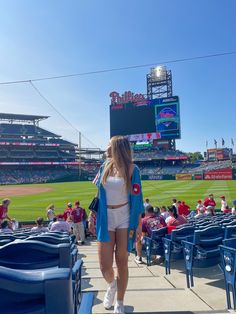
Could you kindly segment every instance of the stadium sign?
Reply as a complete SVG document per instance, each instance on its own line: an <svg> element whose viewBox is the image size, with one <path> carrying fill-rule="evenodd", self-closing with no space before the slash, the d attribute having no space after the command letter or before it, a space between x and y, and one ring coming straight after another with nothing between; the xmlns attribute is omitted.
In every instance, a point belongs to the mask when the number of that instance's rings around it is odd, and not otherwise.
<svg viewBox="0 0 236 314"><path fill-rule="evenodd" d="M141 93L139 94L131 93L133 92L129 91L124 92L121 96L118 92L114 91L112 92L111 92L109 96L111 97L111 105L115 105L122 104L130 102L140 102L147 101L146 97L142 94Z"/></svg>

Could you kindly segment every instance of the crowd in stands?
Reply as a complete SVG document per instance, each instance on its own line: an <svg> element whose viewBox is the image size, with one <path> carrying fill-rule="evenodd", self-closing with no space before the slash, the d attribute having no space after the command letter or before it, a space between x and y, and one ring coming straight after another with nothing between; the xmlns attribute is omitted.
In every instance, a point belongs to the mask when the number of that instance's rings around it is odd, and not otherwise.
<svg viewBox="0 0 236 314"><path fill-rule="evenodd" d="M85 209L80 206L80 202L76 201L74 205L70 202L69 202L62 213L56 214L56 212L54 204L50 204L46 209L46 216L47 220L45 223L43 217L38 217L35 222L35 226L30 229L32 234L38 234L48 232L65 232L69 234L73 234L79 244L83 245L85 243L86 231L89 227L91 231L91 235L95 236L96 217L94 213L90 213L89 218ZM11 201L5 198L0 206L0 234L13 234L18 227L17 222L9 217L8 211ZM90 227L91 223L92 224L91 228Z"/></svg>
<svg viewBox="0 0 236 314"><path fill-rule="evenodd" d="M164 150L164 151L152 148L151 150L142 150L134 151L133 155L134 161L137 160L141 160L158 159L162 159L166 158L175 157L186 156L186 154L180 151L176 150L177 151L171 150Z"/></svg>
<svg viewBox="0 0 236 314"><path fill-rule="evenodd" d="M78 174L78 170L76 169L57 168L43 169L36 169L32 170L27 168L28 169L2 169L1 171L0 182L1 185L14 184L37 183L42 183L54 181L58 180L58 179L72 175Z"/></svg>
<svg viewBox="0 0 236 314"><path fill-rule="evenodd" d="M196 201L196 207L190 211L190 207L183 201L178 200L174 198L171 205L167 206L155 207L151 205L150 201L147 197L144 203L145 213L142 218L142 238L136 242L136 249L137 253L136 260L137 263L142 263L142 239L147 236L151 237L153 231L167 226L169 234L174 228L184 225L188 223L188 219L194 219L198 220L200 218L212 216L216 214L215 210L216 204L213 194L209 194L204 201L200 200ZM236 199L232 203L232 208L229 208L229 206L224 195L220 197L221 199L221 213L226 214L230 213L234 215L236 214ZM155 257L157 262L163 261L163 257Z"/></svg>

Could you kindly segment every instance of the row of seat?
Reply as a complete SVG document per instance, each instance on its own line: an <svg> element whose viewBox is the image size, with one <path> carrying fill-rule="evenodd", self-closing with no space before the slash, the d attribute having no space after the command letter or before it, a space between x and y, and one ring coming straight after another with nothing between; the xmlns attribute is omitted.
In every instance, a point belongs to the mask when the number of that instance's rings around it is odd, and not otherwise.
<svg viewBox="0 0 236 314"><path fill-rule="evenodd" d="M68 314L91 313L91 309L93 300L93 293L81 294L81 274L83 261L77 259L78 251L73 242L68 235L56 233L33 235L29 237L26 231L26 239L16 239L15 235L1 235L0 242L9 240L10 242L0 247L0 291L1 295L0 302L0 308L6 308L5 314L32 313L43 314L63 313Z"/></svg>

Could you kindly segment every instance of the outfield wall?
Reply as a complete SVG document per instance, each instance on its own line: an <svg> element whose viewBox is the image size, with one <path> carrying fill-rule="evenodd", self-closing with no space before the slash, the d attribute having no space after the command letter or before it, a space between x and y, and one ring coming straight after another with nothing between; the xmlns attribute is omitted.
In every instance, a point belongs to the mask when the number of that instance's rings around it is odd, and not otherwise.
<svg viewBox="0 0 236 314"><path fill-rule="evenodd" d="M142 180L236 180L236 169L228 168L224 168L226 169L220 169L208 171L202 172L204 173L193 174L185 173L181 173L174 175L144 175L142 176Z"/></svg>

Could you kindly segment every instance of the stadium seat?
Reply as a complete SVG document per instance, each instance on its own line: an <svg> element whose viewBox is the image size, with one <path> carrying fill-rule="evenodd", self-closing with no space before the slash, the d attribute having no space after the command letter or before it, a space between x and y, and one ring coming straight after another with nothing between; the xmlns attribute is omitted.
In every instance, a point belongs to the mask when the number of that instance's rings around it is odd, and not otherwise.
<svg viewBox="0 0 236 314"><path fill-rule="evenodd" d="M202 230L195 230L192 239L189 238L186 242L185 240L182 241L184 256L186 272L187 287L190 288L190 284L193 288L194 285L193 278L193 267L197 267L202 268L209 267L218 264L220 260L220 253L219 246L224 238L224 228L217 226L212 226Z"/></svg>
<svg viewBox="0 0 236 314"><path fill-rule="evenodd" d="M0 267L0 292L1 296L0 301L0 305L1 313L8 314L53 314L57 313L70 314L77 314L74 309L70 268L64 268L58 269L54 268L44 271L34 270L30 272L22 270L16 270L3 267ZM1 312L3 308L5 312Z"/></svg>
<svg viewBox="0 0 236 314"><path fill-rule="evenodd" d="M176 229L173 230L170 235L168 235L164 238L163 239L164 246L165 260L165 270L166 274L170 274L171 260L175 260L183 258L183 249L181 241L187 239L193 235L195 229L194 226L186 226L188 227L183 226L183 227Z"/></svg>
<svg viewBox="0 0 236 314"><path fill-rule="evenodd" d="M235 285L236 277L236 239L228 239L230 240L225 240L223 241L223 245L220 245L221 263L221 267L223 271L224 275L226 291L227 306L229 310L230 309L232 308L231 303L231 297L230 290L232 291L233 303L233 309L236 310L236 289Z"/></svg>
<svg viewBox="0 0 236 314"><path fill-rule="evenodd" d="M225 228L225 234L224 239L236 238L236 225L226 225Z"/></svg>
<svg viewBox="0 0 236 314"><path fill-rule="evenodd" d="M151 264L151 259L152 255L159 255L163 256L164 254L164 248L162 239L166 236L167 232L167 228L165 227L164 227L157 230L153 230L151 236L151 238L146 236L143 239L143 243L146 255L147 262L147 266L150 266Z"/></svg>

